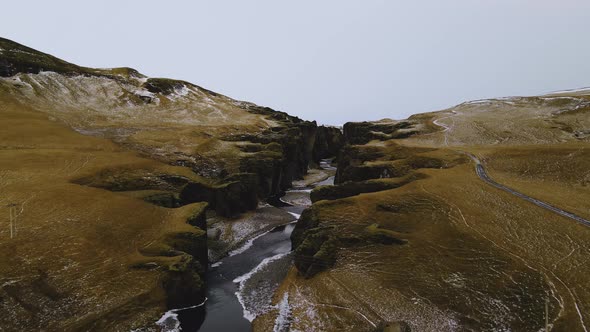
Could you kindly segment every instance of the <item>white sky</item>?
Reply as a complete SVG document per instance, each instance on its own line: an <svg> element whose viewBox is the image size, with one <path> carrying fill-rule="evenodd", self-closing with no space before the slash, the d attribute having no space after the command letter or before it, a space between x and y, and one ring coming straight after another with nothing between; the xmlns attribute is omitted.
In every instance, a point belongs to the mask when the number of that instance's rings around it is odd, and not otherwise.
<svg viewBox="0 0 590 332"><path fill-rule="evenodd" d="M43 1L17 0L2 4L0 35L74 63L92 67L130 66L149 76L183 79L238 99L250 101L321 123L341 124L347 121L374 120L386 117L400 119L415 113L439 110L467 100L514 95L532 95L557 90L590 86L590 0L425 0L411 1L381 0L308 0L286 1L269 0L159 1L134 0L70 1L61 0Z"/></svg>

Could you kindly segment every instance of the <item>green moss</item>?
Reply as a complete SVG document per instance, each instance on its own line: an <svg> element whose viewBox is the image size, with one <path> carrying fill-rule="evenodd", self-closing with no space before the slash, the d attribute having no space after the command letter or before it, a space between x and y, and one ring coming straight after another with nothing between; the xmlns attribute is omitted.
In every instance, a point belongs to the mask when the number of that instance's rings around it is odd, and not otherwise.
<svg viewBox="0 0 590 332"><path fill-rule="evenodd" d="M337 256L339 239L332 235L332 231L331 227L317 227L308 229L302 235L302 242L296 247L294 263L297 269L307 278L312 277L316 274L326 269L331 267L335 264Z"/></svg>

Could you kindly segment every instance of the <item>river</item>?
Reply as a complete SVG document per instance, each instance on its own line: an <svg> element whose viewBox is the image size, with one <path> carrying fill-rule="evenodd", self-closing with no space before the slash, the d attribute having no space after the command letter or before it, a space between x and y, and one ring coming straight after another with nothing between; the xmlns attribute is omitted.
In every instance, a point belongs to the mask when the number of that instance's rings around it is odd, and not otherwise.
<svg viewBox="0 0 590 332"><path fill-rule="evenodd" d="M160 321L163 331L251 331L251 321L257 316L272 308L271 300L275 291L286 275L292 263L290 235L295 226L296 220L291 223L279 226L251 240L240 249L211 265L207 273L207 300L202 305L187 309L169 311ZM310 206L310 192L314 187L322 185L332 185L334 181L334 175L304 187L295 187L287 192L279 201L273 202L274 206L278 207L293 215L297 220L304 209ZM320 165L322 169L333 172L335 168L325 159Z"/></svg>

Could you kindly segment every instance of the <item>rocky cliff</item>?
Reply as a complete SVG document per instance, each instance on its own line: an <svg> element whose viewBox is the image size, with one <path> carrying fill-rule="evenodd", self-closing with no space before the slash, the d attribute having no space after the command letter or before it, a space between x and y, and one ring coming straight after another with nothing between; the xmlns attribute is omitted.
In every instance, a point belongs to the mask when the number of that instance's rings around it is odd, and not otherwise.
<svg viewBox="0 0 590 332"><path fill-rule="evenodd" d="M0 187L3 193L2 204L18 206L19 231L13 235L11 214L10 233L2 228L0 246L0 313L9 319L2 326L11 329L97 330L151 328L165 310L198 304L204 300L205 283L202 278L208 264L207 216L234 217L258 207L258 203L278 195L306 173L321 158L331 157L341 134L282 112L235 100L184 81L147 77L130 68L100 69L81 67L5 39L0 39L0 124L2 130Z"/></svg>

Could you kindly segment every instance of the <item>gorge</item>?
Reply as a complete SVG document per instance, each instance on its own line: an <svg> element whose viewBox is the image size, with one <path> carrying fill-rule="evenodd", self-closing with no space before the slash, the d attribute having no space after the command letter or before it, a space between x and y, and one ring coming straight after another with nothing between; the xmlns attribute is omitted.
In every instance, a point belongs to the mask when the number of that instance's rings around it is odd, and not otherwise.
<svg viewBox="0 0 590 332"><path fill-rule="evenodd" d="M486 175L511 190L589 221L590 217L590 88L535 96L469 101L443 111L413 115L407 119L346 123L341 129L303 120L289 114L227 97L185 81L147 77L132 68L97 69L78 66L0 37L0 206L3 212L0 233L0 330L121 331L194 331L199 330L310 331L588 331L590 319L589 261L590 227L481 181L475 170L485 166Z"/></svg>

